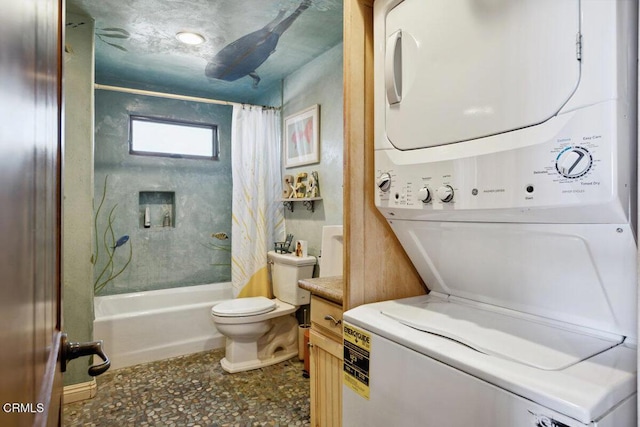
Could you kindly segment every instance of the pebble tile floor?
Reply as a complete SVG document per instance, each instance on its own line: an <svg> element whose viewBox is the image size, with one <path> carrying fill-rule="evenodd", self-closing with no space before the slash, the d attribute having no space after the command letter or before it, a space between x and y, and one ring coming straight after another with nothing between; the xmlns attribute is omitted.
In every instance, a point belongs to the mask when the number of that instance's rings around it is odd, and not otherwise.
<svg viewBox="0 0 640 427"><path fill-rule="evenodd" d="M169 427L242 426L308 426L310 417L309 392L309 380L302 375L303 364L296 358L271 366L241 373L229 374L221 369L219 362L224 355L224 348L110 371L97 378L98 390L95 398L65 405L63 411L63 426L165 426Z"/></svg>

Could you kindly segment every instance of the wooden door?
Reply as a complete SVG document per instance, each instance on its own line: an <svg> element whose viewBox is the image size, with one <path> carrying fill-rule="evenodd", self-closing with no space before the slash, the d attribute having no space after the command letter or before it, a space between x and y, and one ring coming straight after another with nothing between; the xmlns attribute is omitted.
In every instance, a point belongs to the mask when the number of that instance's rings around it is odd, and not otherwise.
<svg viewBox="0 0 640 427"><path fill-rule="evenodd" d="M60 195L61 141L61 88L62 0L21 0L4 2L0 19L0 210L0 240L2 244L0 251L0 340L0 426L60 425L62 378L58 361L61 321L60 221L61 215Z"/></svg>

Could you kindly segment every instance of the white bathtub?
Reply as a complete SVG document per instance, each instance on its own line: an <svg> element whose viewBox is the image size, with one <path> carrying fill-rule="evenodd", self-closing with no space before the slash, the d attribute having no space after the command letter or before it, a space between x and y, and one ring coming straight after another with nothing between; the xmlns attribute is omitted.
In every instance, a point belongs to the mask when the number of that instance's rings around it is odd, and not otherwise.
<svg viewBox="0 0 640 427"><path fill-rule="evenodd" d="M94 299L95 316L94 327L94 336L96 340L104 340L105 351L111 360L112 369L218 348L225 347L225 337L218 332L210 316L210 309L216 302L233 298L231 283L212 284L98 297Z"/></svg>

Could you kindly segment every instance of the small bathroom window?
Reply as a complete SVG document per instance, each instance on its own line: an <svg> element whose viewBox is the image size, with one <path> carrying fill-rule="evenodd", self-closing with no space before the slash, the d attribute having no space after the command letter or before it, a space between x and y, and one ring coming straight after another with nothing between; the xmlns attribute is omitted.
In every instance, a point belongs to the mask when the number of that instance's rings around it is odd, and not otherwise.
<svg viewBox="0 0 640 427"><path fill-rule="evenodd" d="M204 158L217 160L219 153L218 134L216 125L176 121L143 116L130 115L130 132L129 145L131 154L169 157L176 158Z"/></svg>

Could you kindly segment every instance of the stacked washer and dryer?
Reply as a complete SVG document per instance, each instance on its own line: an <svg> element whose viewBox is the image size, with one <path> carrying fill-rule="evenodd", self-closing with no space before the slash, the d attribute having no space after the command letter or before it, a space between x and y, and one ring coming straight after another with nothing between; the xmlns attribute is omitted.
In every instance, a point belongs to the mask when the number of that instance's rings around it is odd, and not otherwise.
<svg viewBox="0 0 640 427"><path fill-rule="evenodd" d="M377 0L374 4L376 203L431 292L425 296L360 306L345 313L345 377L343 395L344 426L480 426L484 427L555 426L627 427L637 425L637 246L636 242L637 144L637 1L630 0Z"/></svg>

